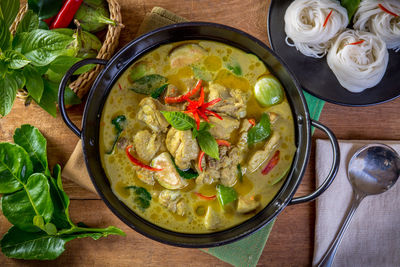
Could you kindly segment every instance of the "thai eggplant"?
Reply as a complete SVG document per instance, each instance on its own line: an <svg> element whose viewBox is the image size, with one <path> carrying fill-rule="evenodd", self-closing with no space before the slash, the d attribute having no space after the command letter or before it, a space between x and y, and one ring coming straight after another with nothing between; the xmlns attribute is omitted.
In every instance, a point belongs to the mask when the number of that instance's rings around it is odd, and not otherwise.
<svg viewBox="0 0 400 267"><path fill-rule="evenodd" d="M107 9L102 5L95 7L91 6L84 2L80 7L76 13L74 17L79 21L81 25L83 30L93 32L97 32L104 29L108 24L115 26L116 22L109 18L109 13Z"/></svg>

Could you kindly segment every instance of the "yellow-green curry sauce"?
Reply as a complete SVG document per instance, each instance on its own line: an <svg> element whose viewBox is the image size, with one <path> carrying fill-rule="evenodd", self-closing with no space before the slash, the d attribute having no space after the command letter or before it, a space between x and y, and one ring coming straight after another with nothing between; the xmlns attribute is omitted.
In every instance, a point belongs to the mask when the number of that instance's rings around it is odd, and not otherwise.
<svg viewBox="0 0 400 267"><path fill-rule="evenodd" d="M122 135L132 141L134 134L140 130L146 128L145 124L135 119L140 100L148 96L129 91L129 68L121 76L110 92L102 113L100 132L100 154L103 167L110 182L113 191L120 200L142 217L159 226L179 232L192 233L204 233L222 230L238 224L253 216L270 202L279 190L285 179L273 185L270 184L279 177L284 176L290 167L295 150L294 139L294 126L290 106L286 98L280 104L267 108L262 108L252 94L247 106L247 118L255 118L258 122L263 112L273 112L279 115L279 120L273 125L272 130L280 132L281 140L279 147L280 153L280 160L277 166L267 175L262 175L261 171L272 156L272 153L254 173L246 173L243 177L243 182L237 182L234 187L239 195L252 195L262 203L255 211L245 214L236 213L233 204L228 205L223 209L216 199L211 201L202 199L192 192L198 192L207 196L216 195L216 184L206 185L197 185L194 180L187 180L190 185L180 190L188 207L184 217L171 212L158 202L158 195L164 188L156 182L154 186L146 184L136 177L134 167L127 157L123 149L117 149L110 155L106 154L112 145L116 134L114 127L111 123L113 117L123 114L127 119L127 125ZM210 41L190 41L197 43L208 52L208 56L198 64L202 67L215 73L213 81L229 88L236 88L252 92L255 83L260 76L270 73L264 64L255 56L221 43ZM182 92L186 89L180 78L193 76L192 68L188 66L177 69L171 69L169 62L168 53L183 42L162 45L139 59L153 62L156 68L156 72L168 78L168 83L173 84ZM134 201L134 193L125 187L134 185L146 188L152 195L150 207L144 211L138 208ZM210 204L216 212L220 213L221 227L215 230L208 230L204 225L205 212ZM233 74L225 67L232 61L240 64L242 71L241 78ZM265 141L254 146L253 151L265 145ZM163 144L158 154L168 149ZM241 162L242 168L246 168L245 163ZM205 83L205 91L207 92L207 83ZM239 135L233 132L232 137ZM229 140L234 144L236 140Z"/></svg>

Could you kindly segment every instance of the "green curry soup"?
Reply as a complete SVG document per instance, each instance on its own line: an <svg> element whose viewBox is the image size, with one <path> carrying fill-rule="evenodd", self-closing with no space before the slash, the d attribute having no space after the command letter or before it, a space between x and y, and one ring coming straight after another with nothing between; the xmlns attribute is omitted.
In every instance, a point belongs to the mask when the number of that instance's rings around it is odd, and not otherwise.
<svg viewBox="0 0 400 267"><path fill-rule="evenodd" d="M238 224L252 217L270 202L283 184L295 153L294 126L291 110L281 85L257 57L222 43L201 40L162 45L139 59L121 76L112 89L105 104L101 119L100 136L100 149L102 164L115 195L140 216L157 225L175 231L189 233L206 233L222 230Z"/></svg>

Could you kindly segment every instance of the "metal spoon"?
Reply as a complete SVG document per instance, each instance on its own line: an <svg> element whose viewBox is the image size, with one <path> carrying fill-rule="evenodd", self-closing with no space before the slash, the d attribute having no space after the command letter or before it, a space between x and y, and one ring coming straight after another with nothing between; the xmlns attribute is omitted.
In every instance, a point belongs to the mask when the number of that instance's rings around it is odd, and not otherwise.
<svg viewBox="0 0 400 267"><path fill-rule="evenodd" d="M326 266L331 266L339 245L342 239L344 233L348 227L353 216L360 203L366 196L380 194L391 188L396 182L400 175L400 157L393 149L388 146L381 144L372 144L360 148L352 157L348 166L348 178L353 188L354 194L352 202L346 218L343 223L332 244L318 265L319 267Z"/></svg>

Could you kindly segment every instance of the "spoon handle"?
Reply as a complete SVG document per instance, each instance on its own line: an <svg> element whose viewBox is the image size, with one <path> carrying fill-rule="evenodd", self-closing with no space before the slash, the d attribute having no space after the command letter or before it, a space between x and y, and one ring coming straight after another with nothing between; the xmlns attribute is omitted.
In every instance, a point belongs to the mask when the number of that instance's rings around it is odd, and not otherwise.
<svg viewBox="0 0 400 267"><path fill-rule="evenodd" d="M360 203L363 199L365 197L356 193L355 193L354 197L353 197L351 206L347 214L346 218L342 224L339 231L336 236L333 243L331 245L318 265L318 267L327 267L331 266L339 245L345 232L349 225L352 219L354 214Z"/></svg>

